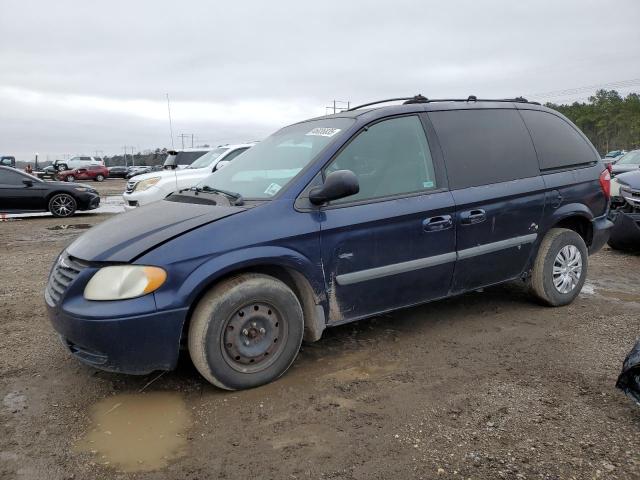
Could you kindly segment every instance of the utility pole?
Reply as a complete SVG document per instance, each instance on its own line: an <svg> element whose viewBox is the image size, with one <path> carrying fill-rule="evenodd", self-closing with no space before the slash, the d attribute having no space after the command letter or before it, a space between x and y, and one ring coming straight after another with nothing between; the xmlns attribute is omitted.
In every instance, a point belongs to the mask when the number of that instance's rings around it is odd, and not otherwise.
<svg viewBox="0 0 640 480"><path fill-rule="evenodd" d="M325 114L329 114L327 113L330 112L333 114L339 113L339 112L347 110L350 108L350 101L345 101L337 100L333 99L332 105L328 106L325 107Z"/></svg>
<svg viewBox="0 0 640 480"><path fill-rule="evenodd" d="M187 138L191 137L191 145L193 148L194 140L194 134L192 133L188 134L182 133L179 135L178 136L181 140L182 149L186 148L185 147L185 138Z"/></svg>

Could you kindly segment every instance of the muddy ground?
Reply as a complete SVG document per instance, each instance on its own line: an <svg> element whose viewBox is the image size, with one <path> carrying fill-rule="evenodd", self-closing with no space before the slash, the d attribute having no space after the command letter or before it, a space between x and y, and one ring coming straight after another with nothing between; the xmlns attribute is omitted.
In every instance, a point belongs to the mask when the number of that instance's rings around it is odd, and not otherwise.
<svg viewBox="0 0 640 480"><path fill-rule="evenodd" d="M52 260L81 230L47 230L59 224L98 223L106 215L80 215L64 222L47 217L0 224L0 478L35 479L104 479L123 478L168 479L248 478L403 479L407 478L538 479L640 478L640 409L613 387L622 361L640 331L640 257L605 250L592 258L586 290L572 306L554 309L538 306L516 285L503 286L329 330L320 342L305 346L291 370L277 382L248 392L223 392L204 382L185 355L176 372L136 377L105 373L81 365L62 349L46 317L42 294Z"/></svg>

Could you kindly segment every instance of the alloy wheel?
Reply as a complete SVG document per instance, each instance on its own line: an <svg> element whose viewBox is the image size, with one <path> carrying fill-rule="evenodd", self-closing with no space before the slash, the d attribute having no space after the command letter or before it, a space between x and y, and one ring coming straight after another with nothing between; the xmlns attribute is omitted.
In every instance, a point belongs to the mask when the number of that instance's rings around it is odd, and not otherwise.
<svg viewBox="0 0 640 480"><path fill-rule="evenodd" d="M54 215L61 217L65 217L71 215L75 210L75 202L73 198L68 195L58 195L52 199L51 204L51 210Z"/></svg>

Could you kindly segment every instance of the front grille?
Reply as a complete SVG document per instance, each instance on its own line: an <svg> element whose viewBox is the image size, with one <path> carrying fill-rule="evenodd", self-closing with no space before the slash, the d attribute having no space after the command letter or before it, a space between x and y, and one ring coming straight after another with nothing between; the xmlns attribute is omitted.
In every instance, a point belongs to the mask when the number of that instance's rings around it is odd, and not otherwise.
<svg viewBox="0 0 640 480"><path fill-rule="evenodd" d="M78 260L71 257L64 251L58 259L51 272L48 282L46 291L55 306L57 304L69 286L77 277L80 273L87 265Z"/></svg>
<svg viewBox="0 0 640 480"><path fill-rule="evenodd" d="M128 181L126 187L126 193L132 193L135 189L135 187L137 183L137 181L131 180L132 181Z"/></svg>
<svg viewBox="0 0 640 480"><path fill-rule="evenodd" d="M620 194L627 202L633 206L640 206L640 191L634 190L627 187L620 187Z"/></svg>

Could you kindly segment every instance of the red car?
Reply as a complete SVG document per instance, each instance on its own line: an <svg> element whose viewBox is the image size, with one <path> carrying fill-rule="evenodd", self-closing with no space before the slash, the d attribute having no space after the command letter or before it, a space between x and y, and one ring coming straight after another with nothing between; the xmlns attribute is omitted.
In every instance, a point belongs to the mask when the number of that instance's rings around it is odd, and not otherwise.
<svg viewBox="0 0 640 480"><path fill-rule="evenodd" d="M89 166L68 170L58 172L57 177L60 180L69 182L73 182L77 180L92 180L100 182L104 181L109 175L108 168L102 165L89 165Z"/></svg>

